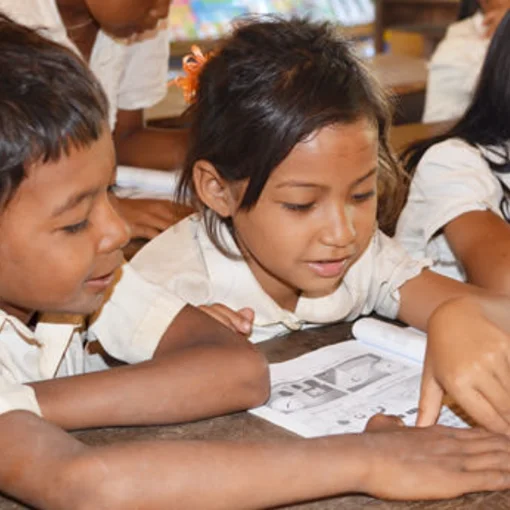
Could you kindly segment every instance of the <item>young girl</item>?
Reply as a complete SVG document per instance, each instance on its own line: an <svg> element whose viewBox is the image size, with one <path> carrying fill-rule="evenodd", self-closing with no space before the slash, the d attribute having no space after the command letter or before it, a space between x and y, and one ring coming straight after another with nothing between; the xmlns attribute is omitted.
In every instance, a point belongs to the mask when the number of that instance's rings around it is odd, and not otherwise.
<svg viewBox="0 0 510 510"><path fill-rule="evenodd" d="M356 318L374 311L424 329L431 314L440 303L456 296L476 292L471 287L426 270L427 262L412 260L399 245L376 228L391 223L393 209L397 209L402 179L387 143L387 130L391 117L383 94L346 42L334 36L330 27L297 20L259 22L241 26L205 63L198 76L198 86L194 90L192 78L184 84L194 101L190 148L180 189L194 198L202 212L174 226L149 243L133 260L133 265L147 278L195 304L220 302L234 309L250 305L256 312L251 340L257 342L294 329ZM204 58L196 52L195 62L187 62L187 69L195 72ZM480 357L482 348L476 343L468 353L474 363ZM470 387L454 392L461 401ZM498 347L507 355L510 349L509 343ZM454 366L455 358L445 362Z"/></svg>
<svg viewBox="0 0 510 510"><path fill-rule="evenodd" d="M453 497L466 491L509 489L510 440L481 430L470 431L433 427L421 430L390 426L382 417L370 424L376 432L308 440L291 439L282 442L174 441L144 441L93 447L82 443L64 430L91 427L181 422L258 405L267 397L267 365L251 344L172 295L142 280L126 265L121 278L89 330L86 338L97 337L110 354L134 364L86 374L83 315L97 310L110 292L122 258L121 248L128 238L125 224L116 213L108 188L114 178L115 154L106 121L106 102L98 84L71 52L1 18L0 25L0 239L0 471L0 490L36 508L51 510L86 509L205 509L247 508L266 508L346 492L362 492L393 499Z"/></svg>
<svg viewBox="0 0 510 510"><path fill-rule="evenodd" d="M445 134L411 146L403 156L408 171L412 177L407 203L400 216L396 231L396 239L415 257L431 257L434 271L496 291L510 295L510 194L510 50L508 44L510 37L510 14L507 14L493 37L473 100L464 116Z"/></svg>
<svg viewBox="0 0 510 510"><path fill-rule="evenodd" d="M109 102L109 123L114 135L118 164L147 169L172 170L182 166L187 144L187 130L165 130L150 128L144 125L143 110L155 104L166 95L169 48L169 35L164 26L171 0L0 0L0 10L17 22L36 28L44 28L46 35L57 42L65 45L82 56L102 84ZM189 208L165 200L174 194L169 191L175 178L145 171L145 178L137 195L148 197L135 200L125 198L119 199L120 210L131 227L133 237L151 238L190 212ZM117 179L119 196L129 197L133 180L133 171L120 165ZM166 181L164 188L168 193L163 201L157 187Z"/></svg>

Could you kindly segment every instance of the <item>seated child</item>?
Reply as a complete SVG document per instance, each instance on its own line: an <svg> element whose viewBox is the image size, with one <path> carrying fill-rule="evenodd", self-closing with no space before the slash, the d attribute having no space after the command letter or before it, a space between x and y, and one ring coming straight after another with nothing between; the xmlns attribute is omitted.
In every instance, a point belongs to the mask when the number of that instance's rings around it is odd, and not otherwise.
<svg viewBox="0 0 510 510"><path fill-rule="evenodd" d="M510 0L483 0L472 2L477 6L466 6L469 12L463 13L465 17L450 25L444 38L439 44L432 55L428 64L428 73L423 121L427 123L458 119L466 110L472 98L476 85L491 38L504 14L510 7ZM461 8L467 3L463 0Z"/></svg>
<svg viewBox="0 0 510 510"><path fill-rule="evenodd" d="M453 430L441 427L385 430L389 424L373 422L374 433L280 442L174 441L144 441L93 447L82 443L64 429L120 425L138 425L189 420L259 404L267 397L267 366L249 343L228 331L205 314L137 278L129 266L92 327L108 351L123 360L141 363L84 375L83 316L100 308L121 262L121 248L128 238L125 226L114 209L108 189L114 178L115 158L106 120L107 110L101 88L72 53L2 18L0 22L0 199L0 312L0 490L32 506L52 510L164 508L194 509L231 508L265 508L345 492L362 492L393 499L453 497L464 492L510 488L510 439L481 430ZM50 323L45 311L54 314Z"/></svg>
<svg viewBox="0 0 510 510"><path fill-rule="evenodd" d="M403 178L387 144L387 131L391 117L383 93L346 42L335 37L327 26L296 20L242 25L206 62L199 74L192 109L193 117L189 152L180 191L193 197L202 213L183 220L146 245L132 263L146 278L194 304L222 303L234 309L249 305L256 312L251 340L257 342L291 330L344 320L351 320L374 311L386 317L397 318L423 330L436 306L456 296L478 292L475 288L425 270L427 261L415 261L394 241L377 229L377 222L384 226L397 206ZM482 346L476 345L468 354L476 361ZM500 349L508 356L509 342Z"/></svg>
<svg viewBox="0 0 510 510"><path fill-rule="evenodd" d="M496 291L510 295L510 171L510 46L510 14L506 14L492 40L474 97L464 116L444 134L412 145L403 155L403 160L412 179L406 204L399 218L396 230L396 238L414 258L429 257L433 262L432 269L438 273Z"/></svg>
<svg viewBox="0 0 510 510"><path fill-rule="evenodd" d="M169 201L173 196L177 175L162 175L161 170L181 169L187 146L187 129L158 129L145 126L143 110L161 101L166 95L169 51L169 34L163 22L168 15L171 0L31 0L27 2L18 0L0 0L0 10L17 22L35 28L44 28L44 34L53 40L67 46L83 57L104 88L109 104L109 122L113 133L119 167L115 192L119 197L119 210L130 225L133 237L151 238L189 213L190 209ZM138 167L144 172L137 172L128 167ZM145 198L130 199L132 195ZM158 173L148 169L160 169Z"/></svg>

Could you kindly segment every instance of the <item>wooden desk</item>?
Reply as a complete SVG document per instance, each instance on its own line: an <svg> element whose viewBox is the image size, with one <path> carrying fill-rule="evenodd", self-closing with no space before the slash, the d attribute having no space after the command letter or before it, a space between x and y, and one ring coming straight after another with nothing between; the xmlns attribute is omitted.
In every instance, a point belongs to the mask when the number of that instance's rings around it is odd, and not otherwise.
<svg viewBox="0 0 510 510"><path fill-rule="evenodd" d="M383 86L394 96L395 106L394 124L416 123L420 121L422 117L425 99L425 92L428 72L426 60L422 58L392 54L378 54L367 61L368 65L374 72Z"/></svg>
<svg viewBox="0 0 510 510"><path fill-rule="evenodd" d="M390 131L390 146L398 153L406 149L408 145L417 141L433 137L445 132L453 123L450 121L445 122L441 122L425 124L423 123L417 123L393 126Z"/></svg>
<svg viewBox="0 0 510 510"><path fill-rule="evenodd" d="M169 426L112 428L79 432L74 435L89 445L103 445L124 441L150 439L170 440L189 439L220 439L251 440L288 438L291 433L245 412L184 425ZM390 502L378 500L365 496L356 495L331 498L309 503L280 507L280 510L290 509L309 510L354 510L367 509L390 510L457 510L461 509L478 510L510 509L510 491L497 493L478 493L452 500L435 502ZM268 357L270 361L283 361L309 351L347 338L350 331L349 324L338 324L323 328L297 332L281 338L258 344L261 349ZM0 496L0 510L18 510L26 507Z"/></svg>
<svg viewBox="0 0 510 510"><path fill-rule="evenodd" d="M432 52L434 42L438 41L442 36L448 25L456 20L460 5L460 0L376 0L375 46L377 52L382 52L384 48L384 31L389 28L400 29L421 33L426 37L431 36L431 45L428 49L428 53Z"/></svg>
<svg viewBox="0 0 510 510"><path fill-rule="evenodd" d="M404 55L384 54L378 54L367 61L369 66L385 88L389 89L395 95L404 95L419 92L424 92L426 87L428 73L426 60L422 58L412 57Z"/></svg>

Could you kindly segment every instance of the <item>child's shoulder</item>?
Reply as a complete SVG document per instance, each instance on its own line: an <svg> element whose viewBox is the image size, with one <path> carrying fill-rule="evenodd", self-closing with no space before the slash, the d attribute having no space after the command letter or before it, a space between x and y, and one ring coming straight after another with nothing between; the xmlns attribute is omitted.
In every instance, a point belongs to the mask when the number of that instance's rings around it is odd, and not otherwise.
<svg viewBox="0 0 510 510"><path fill-rule="evenodd" d="M417 166L417 175L423 170L429 172L433 169L443 172L446 171L457 171L461 169L476 169L477 171L482 168L487 168L488 166L479 148L474 146L459 138L450 138L433 145L426 151Z"/></svg>
<svg viewBox="0 0 510 510"><path fill-rule="evenodd" d="M199 238L202 222L198 215L194 214L185 218L157 236L141 249L131 261L131 265L147 280L159 283L167 277L186 270L203 271L204 267Z"/></svg>

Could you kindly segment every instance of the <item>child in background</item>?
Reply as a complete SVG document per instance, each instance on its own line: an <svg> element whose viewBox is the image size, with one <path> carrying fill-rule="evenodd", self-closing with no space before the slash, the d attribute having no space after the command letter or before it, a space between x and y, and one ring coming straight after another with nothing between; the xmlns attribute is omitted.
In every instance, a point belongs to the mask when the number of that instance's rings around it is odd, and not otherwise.
<svg viewBox="0 0 510 510"><path fill-rule="evenodd" d="M414 258L430 257L433 262L432 269L436 272L498 292L510 295L510 176L510 49L508 43L510 39L510 14L506 14L493 37L473 100L463 117L443 135L414 144L403 155L404 164L412 179L406 204L399 218L396 230L396 238Z"/></svg>
<svg viewBox="0 0 510 510"><path fill-rule="evenodd" d="M471 431L433 427L422 430L391 426L393 420L378 416L370 425L371 433L308 440L292 439L283 442L173 441L149 441L94 447L83 444L64 429L122 425L139 425L190 420L260 404L267 396L267 366L246 340L233 334L202 313L138 279L126 265L121 279L88 332L99 337L111 354L126 361L153 360L84 375L83 317L102 305L122 258L121 248L128 238L125 226L113 207L107 190L114 177L114 149L108 130L106 101L98 84L71 52L1 18L0 23L0 125L1 129L0 208L0 452L0 490L34 507L51 510L91 508L123 509L168 509L264 508L346 492L364 492L391 499L451 497L468 491L510 489L510 440L481 430ZM52 320L43 312L53 312Z"/></svg>
<svg viewBox="0 0 510 510"><path fill-rule="evenodd" d="M472 98L478 77L491 39L499 23L510 6L510 0L477 0L468 1L464 0L460 3L462 19L450 25L444 38L439 44L430 59L428 66L428 74L423 121L427 123L458 119L466 110Z"/></svg>
<svg viewBox="0 0 510 510"><path fill-rule="evenodd" d="M131 196L129 189L122 188L125 183L130 187L132 171L124 166L148 169L173 170L181 168L187 146L187 130L179 129L166 130L147 127L144 122L143 110L159 102L166 95L169 52L169 35L163 23L167 16L171 0L0 0L0 11L15 21L34 28L45 28L44 34L56 42L63 44L82 56L102 84L109 102L109 123L113 132L118 164L119 209L131 228L133 237L151 238L189 213L191 209L166 200L174 194L169 191L173 177L168 175L168 185L164 185L166 195L158 193L151 182L160 183L163 176L144 170L146 182L134 195L145 197L137 199L121 198Z"/></svg>
<svg viewBox="0 0 510 510"><path fill-rule="evenodd" d="M387 145L387 132L391 116L381 90L344 40L337 38L329 25L318 25L298 20L287 21L270 20L241 25L206 62L199 74L192 107L193 118L189 151L180 191L193 197L202 214L183 220L146 245L133 260L133 265L147 278L194 304L222 303L233 309L250 306L256 312L251 340L257 342L291 330L344 320L352 320L374 311L425 330L431 313L442 303L453 297L482 291L424 269L428 262L415 261L395 242L376 227L389 224L398 205L402 176ZM475 362L485 350L476 342L465 355ZM508 356L510 344L498 346L502 355ZM459 388L454 397L460 396L470 388ZM450 358L443 363L455 366L456 358Z"/></svg>

